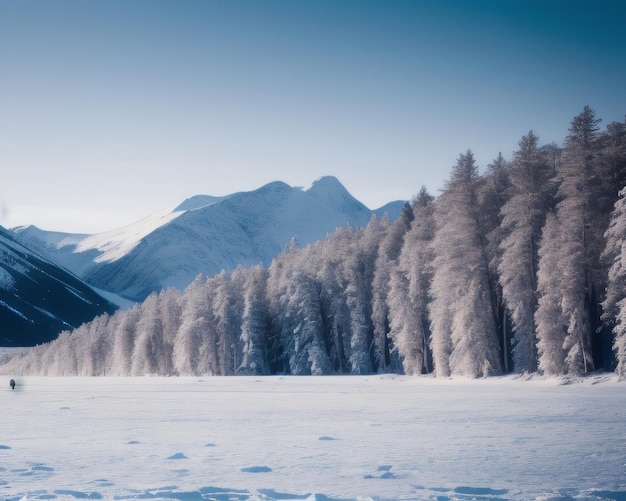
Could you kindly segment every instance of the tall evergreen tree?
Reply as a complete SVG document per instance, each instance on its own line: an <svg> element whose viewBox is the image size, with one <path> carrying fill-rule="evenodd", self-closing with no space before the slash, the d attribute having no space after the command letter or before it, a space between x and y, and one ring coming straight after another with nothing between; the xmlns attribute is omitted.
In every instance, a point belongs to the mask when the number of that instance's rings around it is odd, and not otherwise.
<svg viewBox="0 0 626 501"><path fill-rule="evenodd" d="M550 238L558 239L559 244L558 251L561 276L558 285L542 289L542 294L554 294L556 298L546 299L545 303L554 304L560 299L564 325L568 332L563 342L567 372L577 374L593 370L592 341L593 332L600 325L599 290L602 290L604 281L599 265L601 252L604 248L603 235L608 223L607 215L600 213L594 205L597 199L604 198L599 170L597 137L599 120L591 108L587 106L572 121L558 174L560 182L558 193L559 200L555 221L559 222L558 228L544 233L543 244L551 249L555 247ZM538 334L545 338L551 335L542 323L546 321L545 315L539 314L536 319ZM539 263L545 268L554 264L555 256L550 252L544 252L545 259L551 264Z"/></svg>
<svg viewBox="0 0 626 501"><path fill-rule="evenodd" d="M132 355L135 342L137 325L141 315L141 309L140 304L134 304L129 310L116 312L115 316L120 318L116 321L117 327L113 335L114 337L112 351L111 375L118 376L128 376L131 374L132 360Z"/></svg>
<svg viewBox="0 0 626 501"><path fill-rule="evenodd" d="M214 295L212 303L215 322L215 336L216 344L215 349L209 352L211 368L215 367L211 372L223 375L237 375L242 359L242 347L240 338L243 310L243 275L239 269L229 276L224 271L210 280L209 285L214 291Z"/></svg>
<svg viewBox="0 0 626 501"><path fill-rule="evenodd" d="M388 224L386 217L383 224L388 227L379 249L375 264L375 270L372 285L372 313L374 353L374 360L378 372L384 372L401 369L392 363L393 350L392 339L389 335L390 327L388 299L390 288L392 272L397 267L397 263L403 244L405 234L409 229L414 216L411 205L406 203L398 219L392 224Z"/></svg>
<svg viewBox="0 0 626 501"><path fill-rule="evenodd" d="M181 324L176 334L173 352L173 366L178 375L214 375L221 374L218 369L216 361L217 344L215 328L217 321L213 312L213 292L209 286L206 278L200 275L183 291L183 307L181 313Z"/></svg>
<svg viewBox="0 0 626 501"><path fill-rule="evenodd" d="M430 325L428 313L429 291L431 285L433 256L431 243L434 236L433 197L429 195L424 186L414 201L412 211L414 215L409 231L405 234L404 243L397 264L391 275L389 297L390 337L393 341L394 348L400 355L404 374L420 374L432 371L429 348L430 338Z"/></svg>
<svg viewBox="0 0 626 501"><path fill-rule="evenodd" d="M565 374L567 370L565 361L566 355L564 348L564 342L567 335L567 321L564 314L561 298L563 272L560 252L561 244L560 222L554 213L548 213L542 233L542 238L539 250L539 265L537 277L539 298L535 318L537 333L538 369L542 372L549 375L558 375Z"/></svg>
<svg viewBox="0 0 626 501"><path fill-rule="evenodd" d="M620 198L616 203L611 219L610 225L606 233L607 243L603 257L610 265L606 295L603 303L604 311L604 321L614 332L614 339L613 348L616 354L617 362L616 372L622 377L626 377L626 187L620 191Z"/></svg>
<svg viewBox="0 0 626 501"><path fill-rule="evenodd" d="M144 375L165 375L162 370L165 351L163 340L163 326L159 308L159 294L153 293L141 304L141 317L137 324L137 333L132 358L131 375L139 376Z"/></svg>
<svg viewBox="0 0 626 501"><path fill-rule="evenodd" d="M455 374L473 376L485 376L501 372L500 354L490 289L489 258L486 248L486 236L483 232L478 193L480 178L472 151L468 150L465 154L461 154L443 193L435 203L435 213L436 231L433 243L435 255L433 266L434 271L431 292L433 298L430 309L432 328L431 346L437 375Z"/></svg>
<svg viewBox="0 0 626 501"><path fill-rule="evenodd" d="M379 219L373 216L365 229L360 228L355 233L355 238L353 246L346 255L346 265L344 269L346 284L346 300L350 313L350 328L351 332L350 345L350 372L354 374L365 374L373 372L375 367L372 315L372 284L374 276L375 264L380 243L384 235L383 227Z"/></svg>
<svg viewBox="0 0 626 501"><path fill-rule="evenodd" d="M244 307L240 339L242 343L242 359L241 368L244 373L253 374L267 374L269 370L267 351L267 336L269 324L269 314L266 299L266 288L267 274L263 266L258 265L247 270L244 285Z"/></svg>
<svg viewBox="0 0 626 501"><path fill-rule="evenodd" d="M347 264L346 256L352 247L355 236L350 227L339 228L325 239L311 248L313 254L318 255L319 260L316 264L316 274L321 286L320 295L325 334L329 347L329 355L333 371L341 374L349 372L349 360L351 352L350 344L351 336L351 324L350 313L345 292L348 283L345 269ZM306 262L314 262L309 256Z"/></svg>
<svg viewBox="0 0 626 501"><path fill-rule="evenodd" d="M514 336L513 357L514 367L517 372L533 372L537 369L536 339L534 317L537 306L537 287L538 245L548 209L552 203L553 191L551 181L555 173L544 150L539 147L539 138L531 131L518 142L519 148L509 169L509 177L511 181L510 194L501 211L503 217L502 228L504 235L501 245L502 253L499 270L504 299L513 321Z"/></svg>

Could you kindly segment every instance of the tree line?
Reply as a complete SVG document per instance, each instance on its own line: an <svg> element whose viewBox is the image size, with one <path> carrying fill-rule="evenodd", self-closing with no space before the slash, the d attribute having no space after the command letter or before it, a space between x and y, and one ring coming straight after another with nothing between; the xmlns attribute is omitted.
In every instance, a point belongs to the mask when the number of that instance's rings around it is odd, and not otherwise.
<svg viewBox="0 0 626 501"><path fill-rule="evenodd" d="M200 276L184 290L166 289L130 309L99 317L12 361L12 369L18 373L53 375L118 375L363 374L385 372L481 377L511 372L579 375L602 369L626 375L626 121L610 123L603 131L593 109L586 107L572 120L564 146L542 144L532 130L522 137L511 160L498 155L481 175L471 150L460 155L440 195L435 198L423 187L394 223L374 216L365 228L339 228L323 240L300 249L294 241L266 269L261 265L211 277Z"/></svg>

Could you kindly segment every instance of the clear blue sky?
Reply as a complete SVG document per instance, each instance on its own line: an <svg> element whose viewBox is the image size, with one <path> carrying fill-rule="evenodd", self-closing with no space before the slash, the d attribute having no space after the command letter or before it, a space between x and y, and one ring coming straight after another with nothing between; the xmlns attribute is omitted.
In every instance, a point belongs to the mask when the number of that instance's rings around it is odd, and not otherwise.
<svg viewBox="0 0 626 501"><path fill-rule="evenodd" d="M495 0L491 1L297 0L0 0L0 225L34 224L49 230L97 232L122 226L197 194L221 195L254 188L280 179L294 186L307 185L322 175L336 175L353 195L373 209L395 199L410 199L424 184L436 195L460 153L471 147L482 169L501 151L508 159L522 135L533 129L544 143L562 142L571 118L590 104L605 125L626 115L626 2L598 0Z"/></svg>

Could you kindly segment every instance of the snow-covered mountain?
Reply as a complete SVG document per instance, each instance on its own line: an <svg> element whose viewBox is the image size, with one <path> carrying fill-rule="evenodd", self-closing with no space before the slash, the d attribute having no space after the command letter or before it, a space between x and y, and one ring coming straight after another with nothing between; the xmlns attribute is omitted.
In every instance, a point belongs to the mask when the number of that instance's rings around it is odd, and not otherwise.
<svg viewBox="0 0 626 501"><path fill-rule="evenodd" d="M317 241L341 226L361 227L367 225L373 214L382 216L385 212L391 221L398 216L405 202L396 200L373 212L354 198L336 178L328 176L318 179L309 188L292 187L282 182L273 182L253 191L236 193L223 197L200 195L190 198L173 208L165 210L121 229L93 235L77 235L48 232L32 227L24 227L13 230L21 242L43 253L55 262L67 268L93 286L135 300L142 300L152 292L169 286L184 288L200 273L211 277L223 270L231 271L240 265L245 267L262 263L267 265L295 238L301 246Z"/></svg>
<svg viewBox="0 0 626 501"><path fill-rule="evenodd" d="M16 241L11 233L0 226L0 346L30 346L52 340L63 330L69 330L91 320L97 315L115 310L115 306L74 275L52 263Z"/></svg>

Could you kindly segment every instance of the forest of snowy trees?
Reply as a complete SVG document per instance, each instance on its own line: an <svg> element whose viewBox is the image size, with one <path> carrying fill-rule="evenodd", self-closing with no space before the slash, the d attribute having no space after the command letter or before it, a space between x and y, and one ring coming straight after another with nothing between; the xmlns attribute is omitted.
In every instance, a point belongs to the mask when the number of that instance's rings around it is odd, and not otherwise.
<svg viewBox="0 0 626 501"><path fill-rule="evenodd" d="M626 373L626 123L610 123L604 130L590 107L572 119L565 145L543 144L531 130L521 139L511 160L498 155L481 175L471 150L460 155L441 194L435 198L423 188L395 222L374 217L365 229L339 228L324 240L300 249L294 242L266 268L258 266L210 277L199 276L183 291L168 288L128 310L102 316L11 362L15 373L50 375L222 375L243 374L359 374L388 372L479 377L512 372L538 372L548 375L583 374L602 369Z"/></svg>

